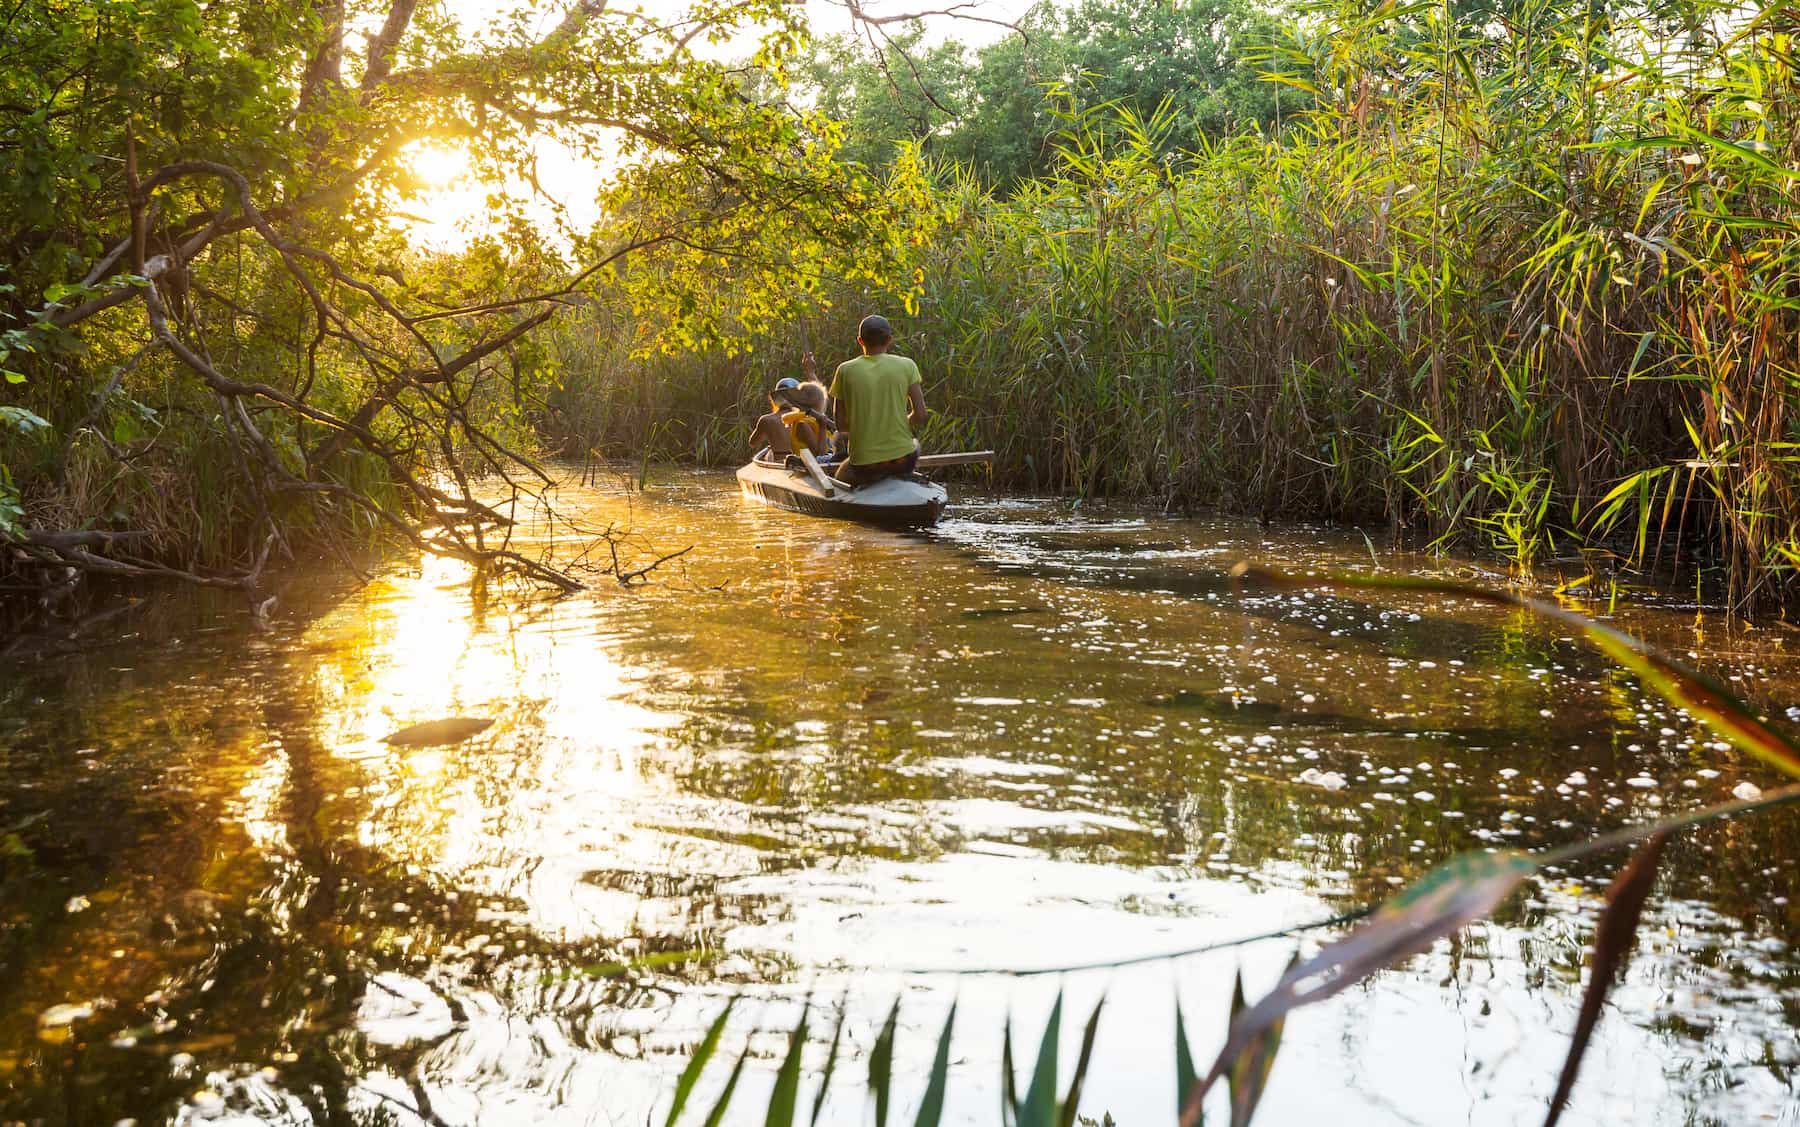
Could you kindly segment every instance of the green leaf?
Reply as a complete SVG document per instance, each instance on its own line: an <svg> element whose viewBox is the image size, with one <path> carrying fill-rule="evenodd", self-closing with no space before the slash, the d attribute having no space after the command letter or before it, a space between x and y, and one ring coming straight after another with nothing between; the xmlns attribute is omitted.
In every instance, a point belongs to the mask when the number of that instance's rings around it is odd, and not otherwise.
<svg viewBox="0 0 1800 1127"><path fill-rule="evenodd" d="M728 1019L737 999L733 997L729 1000L713 1022L690 1058L678 1079L671 1108L665 1120L665 1127L671 1127L675 1124L704 1068L715 1052Z"/></svg>
<svg viewBox="0 0 1800 1127"><path fill-rule="evenodd" d="M1018 1127L1055 1127L1056 1097L1056 1076L1058 1060L1060 1021L1062 1009L1062 995L1059 990L1048 1019L1018 1119Z"/></svg>
<svg viewBox="0 0 1800 1127"><path fill-rule="evenodd" d="M1198 1097L1198 1075L1193 1059L1178 996L1175 1005L1175 1052L1177 1085L1176 1102L1178 1127L1202 1127L1203 1116Z"/></svg>
<svg viewBox="0 0 1800 1127"><path fill-rule="evenodd" d="M1285 1014L1261 1029L1233 1061L1226 1075L1230 1096L1231 1127L1247 1127L1262 1096L1280 1041L1285 1022ZM1234 1022L1246 1008L1241 965L1234 986L1231 1015Z"/></svg>
<svg viewBox="0 0 1800 1127"><path fill-rule="evenodd" d="M815 1097L810 1117L809 1124L815 1127L819 1119L836 1065L846 1016L848 999L847 994L839 1008L838 1018L835 1025L826 1061L821 1074L820 1085Z"/></svg>
<svg viewBox="0 0 1800 1127"><path fill-rule="evenodd" d="M937 1045L923 1100L913 1127L937 1127L942 1115L947 1082L947 1074L952 1035L957 1006L954 1002L951 1007Z"/></svg>
<svg viewBox="0 0 1800 1127"><path fill-rule="evenodd" d="M893 1053L900 1002L897 997L870 1053L868 1087L874 1099L876 1127L886 1127L891 1095Z"/></svg>
<svg viewBox="0 0 1800 1127"><path fill-rule="evenodd" d="M764 1127L792 1127L798 1102L798 1087L802 1058L804 1052L810 1009L810 998L805 1003L798 1023L790 1035L788 1052L777 1073L776 1080L767 1106Z"/></svg>
<svg viewBox="0 0 1800 1127"><path fill-rule="evenodd" d="M35 431L49 429L50 425L47 420L29 410L19 407L0 405L0 427L15 430L23 434L29 434Z"/></svg>
<svg viewBox="0 0 1800 1127"><path fill-rule="evenodd" d="M751 1051L751 1046L747 1045L736 1061L724 1087L718 1099L705 1120L704 1127L718 1127L727 1111L738 1081Z"/></svg>
<svg viewBox="0 0 1800 1127"><path fill-rule="evenodd" d="M1085 1025L1077 1062L1068 1091L1063 1100L1058 1119L1058 1127L1075 1127L1079 1103L1097 1034L1098 1023L1105 1003L1104 995L1096 1005Z"/></svg>
<svg viewBox="0 0 1800 1127"><path fill-rule="evenodd" d="M1019 1113L1019 1100L1017 1090L1012 1036L1011 1015L1009 1011L1003 1028L1001 1096L1002 1100L1002 1127L1012 1127L1017 1121Z"/></svg>
<svg viewBox="0 0 1800 1127"><path fill-rule="evenodd" d="M1751 147L1724 139L1686 125L1677 123L1675 127L1683 135L1700 142L1724 154L1746 161L1766 173L1787 180L1800 179L1800 173L1777 162L1767 155Z"/></svg>

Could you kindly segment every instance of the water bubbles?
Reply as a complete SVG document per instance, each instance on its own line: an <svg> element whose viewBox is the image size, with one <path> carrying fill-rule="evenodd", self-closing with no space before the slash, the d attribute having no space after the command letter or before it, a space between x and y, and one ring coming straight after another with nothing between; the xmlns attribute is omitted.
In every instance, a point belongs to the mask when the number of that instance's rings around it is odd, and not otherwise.
<svg viewBox="0 0 1800 1127"><path fill-rule="evenodd" d="M1737 784L1731 792L1734 798L1743 801L1750 801L1761 797L1763 791L1756 784L1746 781Z"/></svg>
<svg viewBox="0 0 1800 1127"><path fill-rule="evenodd" d="M194 1094L190 1101L195 1113L199 1118L208 1119L216 1118L225 1112L225 1099L217 1092L210 1089L201 1089Z"/></svg>
<svg viewBox="0 0 1800 1127"><path fill-rule="evenodd" d="M1648 776L1640 775L1626 779L1626 785L1636 788L1643 789L1649 789L1657 787L1659 785L1657 780Z"/></svg>
<svg viewBox="0 0 1800 1127"><path fill-rule="evenodd" d="M59 1042L67 1039L74 1024L92 1017L96 1007L88 1003L54 1005L41 1012L37 1019L38 1033L41 1039Z"/></svg>
<svg viewBox="0 0 1800 1127"><path fill-rule="evenodd" d="M1316 768L1309 767L1298 775L1296 781L1306 784L1317 786L1330 791L1340 790L1348 785L1344 776L1336 772L1330 771L1321 771Z"/></svg>

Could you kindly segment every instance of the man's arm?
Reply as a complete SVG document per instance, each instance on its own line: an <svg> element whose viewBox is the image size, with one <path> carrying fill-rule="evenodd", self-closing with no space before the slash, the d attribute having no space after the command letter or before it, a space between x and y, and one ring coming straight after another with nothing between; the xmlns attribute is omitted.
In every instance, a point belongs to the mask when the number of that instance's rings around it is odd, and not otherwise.
<svg viewBox="0 0 1800 1127"><path fill-rule="evenodd" d="M909 407L908 420L915 427L921 425L925 421L927 414L927 407L922 388L922 383L913 383L908 386Z"/></svg>

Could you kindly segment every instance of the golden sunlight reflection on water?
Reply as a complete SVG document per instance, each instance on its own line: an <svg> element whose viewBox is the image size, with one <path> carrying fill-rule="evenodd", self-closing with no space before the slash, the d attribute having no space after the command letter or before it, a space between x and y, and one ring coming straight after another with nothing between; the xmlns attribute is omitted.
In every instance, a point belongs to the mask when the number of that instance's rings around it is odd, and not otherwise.
<svg viewBox="0 0 1800 1127"><path fill-rule="evenodd" d="M902 972L1062 964L1172 950L1314 919L1384 896L1459 849L1547 844L1720 797L1755 771L1553 630L1467 604L1238 593L1222 574L1242 554L1297 565L1367 559L1362 538L1010 498L971 498L933 535L904 537L780 514L738 499L724 475L679 474L643 494L565 487L561 502L596 527L627 520L655 554L698 545L648 586L559 597L474 583L462 564L432 559L395 566L284 634L201 633L32 670L0 736L0 827L43 809L29 840L47 860L26 918L42 937L13 1023L0 1021L0 1118L49 1116L69 1063L36 1041L35 1017L53 1005L107 998L82 1066L121 1096L106 1114L186 1123L202 1076L249 1122L308 1123L283 1107L336 1083L349 1105L412 1125L422 1092L440 1123L637 1124L654 1115L685 1055L726 997L747 991L724 1050L754 1049L735 1123L754 1121L804 997L821 1007L808 1060L817 1067L839 1012L855 1075L894 997L901 997L901 1063L916 1081L952 998L960 1008L950 1122L992 1123L1001 1028L1010 1013L1029 1040L1061 988L1073 1019L1108 997L1084 1112L1134 1124L1170 1118L1172 1000L1180 998L1200 1055L1217 1046L1239 965L1255 995L1276 978L1291 943L1063 977L1019 979ZM1515 1123L1541 1114L1580 995L1583 955L1611 863L1559 872L1432 953L1291 1020L1260 1123ZM1774 818L1692 834L1672 851L1637 957L1597 1035L1568 1124L1799 1123L1786 1070L1800 1065L1800 962L1789 949L1793 827ZM1744 642L1713 665L1779 700L1800 678L1781 646ZM447 716L492 719L491 727L454 745L405 748L384 737ZM1695 645L1689 609L1640 611L1630 622L1671 644ZM864 1122L867 1112L853 1086L826 1103L824 1123ZM582 968L685 952L619 977L589 977Z"/></svg>

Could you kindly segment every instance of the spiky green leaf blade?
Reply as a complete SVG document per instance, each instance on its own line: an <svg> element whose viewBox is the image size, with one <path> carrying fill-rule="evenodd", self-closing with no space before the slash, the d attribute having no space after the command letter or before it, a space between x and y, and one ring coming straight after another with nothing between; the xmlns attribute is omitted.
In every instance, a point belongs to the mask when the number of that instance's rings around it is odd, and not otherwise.
<svg viewBox="0 0 1800 1127"><path fill-rule="evenodd" d="M1056 1081L1059 1047L1059 1036L1063 999L1059 990L1044 1031L1032 1074L1019 1115L1018 1127L1055 1127L1057 1087Z"/></svg>
<svg viewBox="0 0 1800 1127"><path fill-rule="evenodd" d="M1177 1127L1203 1127L1198 1074L1193 1058L1178 997L1175 1006L1175 1045L1177 1092Z"/></svg>
<svg viewBox="0 0 1800 1127"><path fill-rule="evenodd" d="M1608 904L1596 928L1595 951L1590 978L1559 1079L1544 1126L1556 1127L1570 1095L1587 1046L1610 987L1623 970L1633 945L1641 912L1653 884L1660 858L1670 835L1667 831L1657 834L1644 843L1605 893Z"/></svg>
<svg viewBox="0 0 1800 1127"><path fill-rule="evenodd" d="M1260 1030L1231 1063L1226 1075L1232 1127L1247 1127L1265 1089L1285 1024L1285 1014ZM1246 1007L1241 966L1234 988L1232 1016L1233 1022Z"/></svg>
<svg viewBox="0 0 1800 1127"><path fill-rule="evenodd" d="M1058 1127L1075 1127L1079 1103L1097 1034L1098 1024L1105 1001L1104 995L1096 1005L1085 1025L1075 1069L1066 1095L1063 1100L1058 1117Z"/></svg>
<svg viewBox="0 0 1800 1127"><path fill-rule="evenodd" d="M1263 1044L1263 1034L1291 1010L1329 998L1368 975L1400 959L1428 949L1439 938L1492 911L1528 875L1538 870L1538 858L1517 852L1472 852L1456 855L1384 905L1346 935L1288 970L1265 998L1243 1010L1232 1022L1225 1045L1201 1084L1201 1097L1243 1054Z"/></svg>
<svg viewBox="0 0 1800 1127"><path fill-rule="evenodd" d="M719 1127L727 1111L734 1094L738 1082L751 1052L751 1047L747 1044L735 1063L724 1087L704 1123L704 1127Z"/></svg>
<svg viewBox="0 0 1800 1127"><path fill-rule="evenodd" d="M915 1121L915 1127L937 1127L941 1119L947 1085L947 1075L952 1037L957 1006L953 1001L937 1045L924 1097Z"/></svg>
<svg viewBox="0 0 1800 1127"><path fill-rule="evenodd" d="M816 1127L826 1098L838 1058L842 1034L847 1015L848 1003L847 993L840 1006L826 1060L822 1070L819 1089L815 1097L809 1121L809 1127Z"/></svg>
<svg viewBox="0 0 1800 1127"><path fill-rule="evenodd" d="M792 1127L798 1103L798 1088L802 1058L805 1046L810 1012L810 997L803 1005L802 1013L796 1026L790 1034L788 1051L777 1073L776 1080L767 1104L764 1127Z"/></svg>
<svg viewBox="0 0 1800 1127"><path fill-rule="evenodd" d="M893 1053L900 1002L897 997L870 1053L869 1062L869 1089L875 1101L876 1127L886 1127L888 1111L891 1103Z"/></svg>
<svg viewBox="0 0 1800 1127"><path fill-rule="evenodd" d="M1019 1100L1017 1092L1016 1075L1011 1033L1011 1016L1009 1011L1003 1029L1002 1074L1002 1127L1012 1127L1016 1124L1019 1112Z"/></svg>
<svg viewBox="0 0 1800 1127"><path fill-rule="evenodd" d="M715 1052L731 1012L737 1000L735 996L729 1000L708 1029L678 1079L670 1110L665 1121L664 1127L673 1127L706 1065Z"/></svg>

